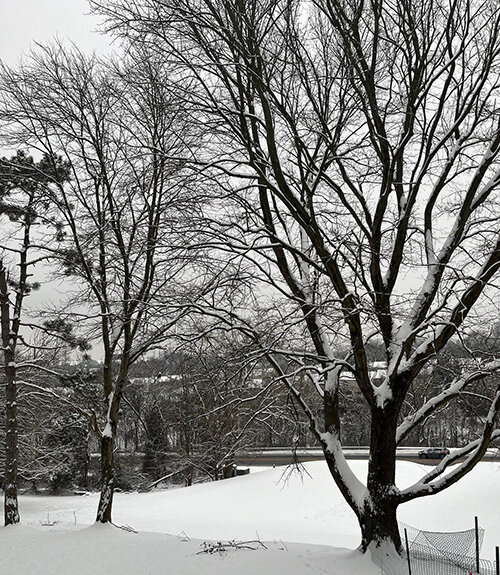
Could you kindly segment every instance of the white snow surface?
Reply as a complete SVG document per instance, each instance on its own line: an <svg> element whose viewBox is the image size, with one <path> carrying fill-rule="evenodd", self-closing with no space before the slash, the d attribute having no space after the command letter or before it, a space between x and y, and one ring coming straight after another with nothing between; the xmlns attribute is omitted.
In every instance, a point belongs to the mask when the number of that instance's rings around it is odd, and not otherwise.
<svg viewBox="0 0 500 575"><path fill-rule="evenodd" d="M114 524L132 526L139 533L130 533L109 525L93 525L99 495L77 496L24 496L20 497L21 525L0 529L0 546L2 550L2 572L18 575L81 575L91 573L95 575L223 575L231 573L242 575L320 575L378 575L381 571L367 558L354 550L359 543L359 530L356 519L333 482L325 462L305 463L305 474L291 473L284 468L266 469L223 481L148 493L116 494L114 502ZM493 560L495 546L500 543L500 463L482 462L459 483L439 494L419 499L400 507L399 519L418 528L441 531L457 531L473 528L475 514L486 531L481 557ZM267 549L251 550L229 550L225 553L198 554L204 541L241 540L256 540L266 542ZM426 466L400 461L398 465L398 488L404 488L414 483L430 469ZM358 478L365 481L367 461L349 461Z"/></svg>

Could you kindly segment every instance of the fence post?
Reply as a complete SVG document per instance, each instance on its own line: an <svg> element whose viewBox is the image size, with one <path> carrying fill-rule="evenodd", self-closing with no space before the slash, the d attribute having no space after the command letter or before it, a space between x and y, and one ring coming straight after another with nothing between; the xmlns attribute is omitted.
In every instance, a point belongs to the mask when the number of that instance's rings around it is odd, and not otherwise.
<svg viewBox="0 0 500 575"><path fill-rule="evenodd" d="M404 531L405 537L405 541L407 554L408 570L408 574L411 575L412 575L411 566L410 554L409 549L408 538L407 534L407 530L405 527Z"/></svg>
<svg viewBox="0 0 500 575"><path fill-rule="evenodd" d="M500 575L500 549L497 545L495 548L496 562L495 560L496 570L496 575Z"/></svg>
<svg viewBox="0 0 500 575"><path fill-rule="evenodd" d="M479 517L475 516L475 532L476 552L476 571L479 575L480 571L479 548L479 533L478 522L478 518Z"/></svg>

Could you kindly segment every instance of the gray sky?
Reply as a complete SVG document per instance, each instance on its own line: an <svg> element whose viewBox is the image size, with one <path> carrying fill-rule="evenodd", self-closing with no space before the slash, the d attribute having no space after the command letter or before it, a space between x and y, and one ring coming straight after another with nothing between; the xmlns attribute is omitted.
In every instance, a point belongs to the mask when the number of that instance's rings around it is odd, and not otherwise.
<svg viewBox="0 0 500 575"><path fill-rule="evenodd" d="M1 27L0 40L0 59L10 65L16 64L21 55L28 53L34 42L44 43L51 42L56 37L64 42L70 41L86 52L96 51L101 54L109 49L109 39L95 31L100 23L96 16L90 15L87 0L0 0Z"/></svg>
<svg viewBox="0 0 500 575"><path fill-rule="evenodd" d="M43 44L53 42L56 38L64 43L71 42L83 51L88 53L95 51L102 54L111 50L109 38L96 32L99 24L97 17L90 15L87 0L0 0L0 60L11 66L15 66L24 54L28 54L31 48L35 48L35 42ZM56 305L65 300L72 290L71 282L49 281L45 264L38 264L33 271L35 280L42 282L41 289L26 299L26 309ZM99 357L99 346L95 346L92 355Z"/></svg>

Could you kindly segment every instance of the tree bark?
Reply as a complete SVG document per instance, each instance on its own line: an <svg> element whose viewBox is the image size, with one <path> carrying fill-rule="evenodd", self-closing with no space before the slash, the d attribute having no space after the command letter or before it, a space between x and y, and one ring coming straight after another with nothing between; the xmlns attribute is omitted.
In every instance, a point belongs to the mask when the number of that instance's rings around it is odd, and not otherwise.
<svg viewBox="0 0 500 575"><path fill-rule="evenodd" d="M6 269L0 260L0 308L2 341L4 356L4 367L6 378L6 435L5 446L6 450L4 488L4 525L17 524L20 520L17 493L18 456L18 433L17 410L17 391L15 354L16 334L11 332L10 307L8 292Z"/></svg>
<svg viewBox="0 0 500 575"><path fill-rule="evenodd" d="M380 548L385 549L389 547L394 549L397 554L401 555L403 551L397 519L397 509L398 503L392 498L384 498L378 499L372 497L366 504L364 509L359 517L359 521L362 537L360 548L363 552Z"/></svg>
<svg viewBox="0 0 500 575"><path fill-rule="evenodd" d="M4 500L4 521L5 525L15 524L19 523L20 519L18 504L17 489L18 463L18 433L17 410L17 394L16 371L13 355L9 351L5 351L6 368L5 366L6 380L6 446Z"/></svg>
<svg viewBox="0 0 500 575"><path fill-rule="evenodd" d="M114 491L114 447L113 434L109 435L104 434L101 440L101 492L98 507L96 521L102 523L107 523L112 521L112 506Z"/></svg>
<svg viewBox="0 0 500 575"><path fill-rule="evenodd" d="M396 445L397 411L391 403L382 408L374 407L372 411L370 445L370 454L367 483L368 497L360 514L359 519L362 535L361 548L364 552L373 547L378 548L388 544L393 546L398 555L402 554L402 546L397 519L397 509L398 505L397 492L395 485L396 461Z"/></svg>
<svg viewBox="0 0 500 575"><path fill-rule="evenodd" d="M102 523L112 522L112 507L114 491L114 481L115 477L114 466L114 448L119 417L119 411L123 389L126 379L126 370L122 369L116 381L113 392L107 394L109 403L106 425L101 437L101 491L97 514L96 521ZM106 384L107 391L109 391L109 379ZM128 357L124 360L124 364L128 364Z"/></svg>

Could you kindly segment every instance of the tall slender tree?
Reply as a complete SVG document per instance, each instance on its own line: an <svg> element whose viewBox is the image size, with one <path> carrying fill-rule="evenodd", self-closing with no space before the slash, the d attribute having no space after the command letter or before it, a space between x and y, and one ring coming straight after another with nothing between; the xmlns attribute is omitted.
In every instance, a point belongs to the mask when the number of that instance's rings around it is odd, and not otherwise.
<svg viewBox="0 0 500 575"><path fill-rule="evenodd" d="M33 236L33 228L38 223L49 223L46 213L49 183L55 175L63 182L67 177L67 166L56 157L49 164L47 156L38 162L22 151L18 151L16 155L9 159L4 158L0 159L0 217L4 220L2 224L8 230L7 237L1 238L2 252L0 259L0 318L5 377L6 381L5 394L6 403L5 408L6 419L5 426L6 439L4 489L4 517L5 525L18 523L20 519L17 496L18 452L17 378L17 353L25 298L36 285L30 281L34 264L45 258L37 249ZM18 267L15 272L13 266Z"/></svg>

